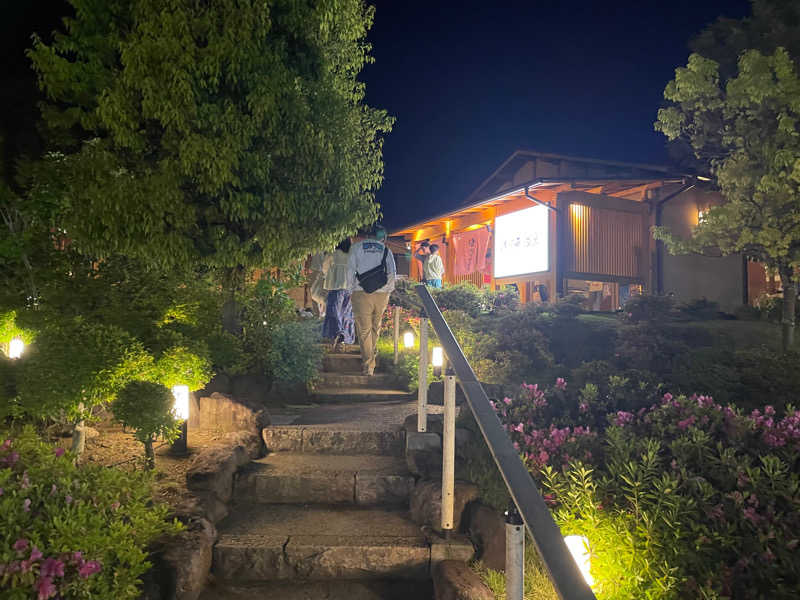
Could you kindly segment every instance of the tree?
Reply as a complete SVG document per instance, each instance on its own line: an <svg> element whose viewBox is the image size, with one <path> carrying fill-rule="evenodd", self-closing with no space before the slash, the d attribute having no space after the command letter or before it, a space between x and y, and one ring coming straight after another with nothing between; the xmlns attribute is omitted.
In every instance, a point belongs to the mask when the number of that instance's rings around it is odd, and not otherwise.
<svg viewBox="0 0 800 600"><path fill-rule="evenodd" d="M392 118L364 104L364 84L356 80L361 68L371 60L366 36L374 11L361 0L319 0L311 3L292 0L108 0L71 0L76 16L65 20L65 32L57 33L51 45L37 38L29 54L50 103L42 108L52 144L61 151L58 183L42 192L56 195L63 212L62 225L80 251L102 258L115 252L157 264L203 264L223 269L228 287L240 281L246 267L281 265L336 242L379 216L374 194L382 180L382 134L391 130Z"/></svg>
<svg viewBox="0 0 800 600"><path fill-rule="evenodd" d="M779 273L783 286L782 336L784 350L793 345L796 296L800 263L800 118L800 82L796 64L784 48L779 48L767 56L756 50L748 50L739 57L737 72L727 78L721 76L718 62L695 54L690 55L687 67L676 69L675 79L668 83L663 96L672 104L659 111L655 127L671 140L682 139L690 144L696 156L708 165L725 199L723 204L711 208L698 225L689 241L677 239L667 229L657 228L654 235L664 241L672 252L705 252L713 248L725 254L740 253L763 262Z"/></svg>

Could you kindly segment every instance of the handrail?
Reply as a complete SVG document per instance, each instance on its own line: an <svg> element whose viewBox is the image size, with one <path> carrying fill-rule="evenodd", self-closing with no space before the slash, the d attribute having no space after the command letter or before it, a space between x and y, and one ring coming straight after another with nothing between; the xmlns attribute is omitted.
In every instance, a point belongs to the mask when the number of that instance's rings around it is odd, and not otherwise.
<svg viewBox="0 0 800 600"><path fill-rule="evenodd" d="M560 531L528 471L490 404L487 396L437 305L426 286L420 285L415 288L422 301L425 312L432 325L464 392L466 399L509 492L541 556L556 590L561 600L595 600L595 596L581 574L565 543Z"/></svg>

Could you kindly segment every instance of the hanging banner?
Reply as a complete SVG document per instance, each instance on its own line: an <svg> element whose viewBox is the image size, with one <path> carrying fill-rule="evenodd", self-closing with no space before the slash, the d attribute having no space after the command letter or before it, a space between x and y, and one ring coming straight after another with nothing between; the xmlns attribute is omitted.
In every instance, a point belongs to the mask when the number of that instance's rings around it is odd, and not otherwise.
<svg viewBox="0 0 800 600"><path fill-rule="evenodd" d="M472 273L484 271L486 266L486 256L490 235L486 227L454 234L452 238L455 254L454 275L468 275Z"/></svg>

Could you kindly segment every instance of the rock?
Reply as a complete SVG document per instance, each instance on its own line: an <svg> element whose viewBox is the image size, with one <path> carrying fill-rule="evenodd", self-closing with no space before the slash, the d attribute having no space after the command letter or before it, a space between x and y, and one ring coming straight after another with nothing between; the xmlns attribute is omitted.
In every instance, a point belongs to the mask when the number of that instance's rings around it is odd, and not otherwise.
<svg viewBox="0 0 800 600"><path fill-rule="evenodd" d="M215 493L209 492L199 492L182 501L174 507L173 512L174 516L184 523L188 523L194 520L201 519L205 519L216 525L226 517L229 513L227 505L216 497Z"/></svg>
<svg viewBox="0 0 800 600"><path fill-rule="evenodd" d="M283 427L270 426L262 430L262 437L268 452L294 452L298 453L303 452L303 429L298 427L289 426Z"/></svg>
<svg viewBox="0 0 800 600"><path fill-rule="evenodd" d="M161 557L161 561L167 573L171 573L168 584L172 583L166 591L165 597L177 600L197 600L206 584L212 564L212 551L217 535L215 527L205 519L199 519L189 528L168 541Z"/></svg>
<svg viewBox="0 0 800 600"><path fill-rule="evenodd" d="M436 531L441 532L441 481L420 480L412 491L410 499L410 506L411 520L420 525L428 525ZM466 505L477 499L479 491L476 485L468 482L456 481L454 499L454 531L460 531L463 516Z"/></svg>
<svg viewBox="0 0 800 600"><path fill-rule="evenodd" d="M271 420L268 412L264 407L246 402L237 400L230 396L219 392L215 392L207 396L198 396L192 393L188 429L202 429L226 432L248 431L260 437L262 429L270 424Z"/></svg>
<svg viewBox="0 0 800 600"><path fill-rule="evenodd" d="M474 438L472 430L457 427L455 430L455 442L456 458L465 458L465 453L467 449L471 444Z"/></svg>
<svg viewBox="0 0 800 600"><path fill-rule="evenodd" d="M437 474L441 474L442 466L442 443L440 435L433 433L419 433L414 431L406 433L406 460L409 471L414 474L426 478L433 478Z"/></svg>
<svg viewBox="0 0 800 600"><path fill-rule="evenodd" d="M473 545L466 535L462 534L451 534L446 537L442 537L437 534L429 534L428 539L431 549L431 565L434 566L438 563L447 560L455 560L466 563L472 560L475 554L475 550Z"/></svg>
<svg viewBox="0 0 800 600"><path fill-rule="evenodd" d="M441 413L427 414L427 422L426 433L435 433L441 435L443 431L443 414ZM403 428L408 433L417 433L417 413L410 415L405 419Z"/></svg>
<svg viewBox="0 0 800 600"><path fill-rule="evenodd" d="M242 446L236 446L232 448L211 448L201 451L192 461L187 472L187 487L192 491L213 493L221 502L226 503L231 500L233 487L233 477L239 467L249 462L249 457Z"/></svg>
<svg viewBox="0 0 800 600"><path fill-rule="evenodd" d="M429 384L427 397L428 403L432 405L443 406L444 402L444 381L434 381ZM457 384L456 387L456 405L460 405L466 402L466 398L461 385Z"/></svg>
<svg viewBox="0 0 800 600"><path fill-rule="evenodd" d="M505 570L505 519L499 512L476 501L468 509L468 523L467 528L470 536L477 547L478 553L477 557L490 569L501 571Z"/></svg>
<svg viewBox="0 0 800 600"><path fill-rule="evenodd" d="M223 437L226 446L234 447L241 446L244 450L250 459L257 459L264 455L264 445L261 436L251 431L239 431L225 434Z"/></svg>
<svg viewBox="0 0 800 600"><path fill-rule="evenodd" d="M414 478L407 475L395 475L382 473L362 472L356 472L355 497L356 503L360 505L401 505L407 503L410 493L414 486Z"/></svg>
<svg viewBox="0 0 800 600"><path fill-rule="evenodd" d="M433 573L433 581L436 600L494 600L494 595L491 591L482 581L479 576L468 567L464 562L453 560L445 560L434 566Z"/></svg>

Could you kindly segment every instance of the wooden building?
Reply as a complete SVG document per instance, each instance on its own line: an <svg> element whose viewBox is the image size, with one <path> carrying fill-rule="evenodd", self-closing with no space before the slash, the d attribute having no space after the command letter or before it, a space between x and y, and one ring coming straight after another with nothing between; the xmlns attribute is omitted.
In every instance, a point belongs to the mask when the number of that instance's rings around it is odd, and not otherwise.
<svg viewBox="0 0 800 600"><path fill-rule="evenodd" d="M704 298L718 302L727 311L748 301L748 263L741 257L671 256L650 234L653 225L667 225L679 235L689 235L709 206L721 201L719 194L710 190L706 180L677 174L662 166L589 159L522 150L515 152L457 208L391 232L393 240L404 242L409 256L409 277L420 280L421 262L413 258L423 241L439 245L446 265L445 282L467 282L494 287L516 286L523 301L545 301L574 292L585 295L587 307L597 310L616 310L632 293L673 293L682 301Z"/></svg>

